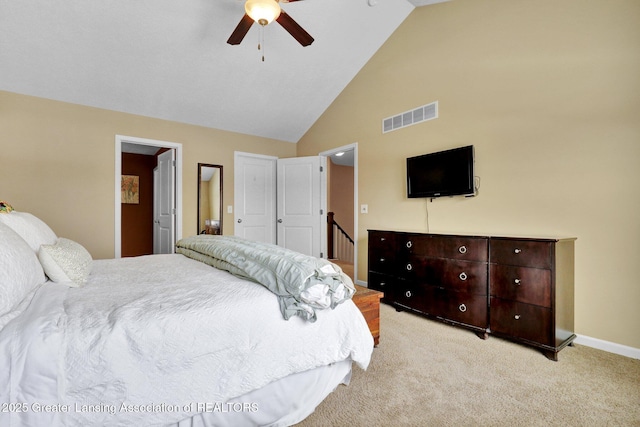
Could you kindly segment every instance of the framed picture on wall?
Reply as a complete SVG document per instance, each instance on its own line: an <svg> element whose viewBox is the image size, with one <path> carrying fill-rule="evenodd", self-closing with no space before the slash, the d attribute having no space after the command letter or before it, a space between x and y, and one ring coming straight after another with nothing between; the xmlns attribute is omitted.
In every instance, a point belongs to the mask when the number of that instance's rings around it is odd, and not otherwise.
<svg viewBox="0 0 640 427"><path fill-rule="evenodd" d="M121 184L121 204L139 204L139 176L127 175L122 175Z"/></svg>

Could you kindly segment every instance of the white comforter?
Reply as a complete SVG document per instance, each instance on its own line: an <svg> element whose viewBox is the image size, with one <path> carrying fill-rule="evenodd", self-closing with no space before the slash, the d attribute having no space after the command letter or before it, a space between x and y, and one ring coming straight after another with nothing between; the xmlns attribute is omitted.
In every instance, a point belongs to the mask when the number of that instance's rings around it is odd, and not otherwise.
<svg viewBox="0 0 640 427"><path fill-rule="evenodd" d="M331 310L318 311L318 321L311 323L297 317L284 321L279 310L277 298L265 288L180 255L156 255L144 257L95 261L89 283L82 289L47 283L39 289L28 308L0 331L0 385L0 406L0 426L86 425L159 425L184 419L196 413L203 403L220 404L288 375L350 358L365 370L371 357L373 342L365 321L351 300Z"/></svg>

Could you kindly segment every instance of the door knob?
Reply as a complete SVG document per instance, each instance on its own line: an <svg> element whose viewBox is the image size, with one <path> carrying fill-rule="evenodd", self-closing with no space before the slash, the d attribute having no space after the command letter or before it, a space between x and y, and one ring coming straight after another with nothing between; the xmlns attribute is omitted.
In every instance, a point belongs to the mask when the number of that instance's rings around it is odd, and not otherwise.
<svg viewBox="0 0 640 427"><path fill-rule="evenodd" d="M278 219L277 221L278 223L282 223L284 221L282 219Z"/></svg>
<svg viewBox="0 0 640 427"><path fill-rule="evenodd" d="M242 223L242 219L238 219L237 221L238 223Z"/></svg>

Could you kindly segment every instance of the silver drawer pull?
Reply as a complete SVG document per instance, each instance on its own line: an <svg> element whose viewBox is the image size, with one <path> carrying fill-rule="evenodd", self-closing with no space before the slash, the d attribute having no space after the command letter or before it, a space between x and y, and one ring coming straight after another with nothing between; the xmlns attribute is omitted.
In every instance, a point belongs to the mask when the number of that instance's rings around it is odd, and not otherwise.
<svg viewBox="0 0 640 427"><path fill-rule="evenodd" d="M468 277L466 273L465 272L461 272L459 276L460 280L464 281L467 280Z"/></svg>
<svg viewBox="0 0 640 427"><path fill-rule="evenodd" d="M407 264L406 266L406 270L409 271L411 271L413 267L412 266L411 264Z"/></svg>
<svg viewBox="0 0 640 427"><path fill-rule="evenodd" d="M467 250L466 246L463 245L458 248L459 253L464 254L468 251Z"/></svg>
<svg viewBox="0 0 640 427"><path fill-rule="evenodd" d="M380 262L383 263L387 260L384 258L380 258Z"/></svg>
<svg viewBox="0 0 640 427"><path fill-rule="evenodd" d="M379 239L381 240L379 241L383 242L387 239L383 237Z"/></svg>
<svg viewBox="0 0 640 427"><path fill-rule="evenodd" d="M522 251L521 249L517 248L514 250L515 255L516 254L520 254Z"/></svg>
<svg viewBox="0 0 640 427"><path fill-rule="evenodd" d="M408 241L406 244L407 249L408 248L411 248L412 246L412 241Z"/></svg>
<svg viewBox="0 0 640 427"><path fill-rule="evenodd" d="M467 308L465 304L460 304L459 309L462 312L466 312Z"/></svg>
<svg viewBox="0 0 640 427"><path fill-rule="evenodd" d="M381 282L379 285L382 287L384 287L386 284L386 282Z"/></svg>
<svg viewBox="0 0 640 427"><path fill-rule="evenodd" d="M514 317L515 320L519 320L521 316L518 314L517 313Z"/></svg>
<svg viewBox="0 0 640 427"><path fill-rule="evenodd" d="M521 280L517 278L514 280L514 284L518 286L522 285L521 284Z"/></svg>
<svg viewBox="0 0 640 427"><path fill-rule="evenodd" d="M407 298L410 298L412 295L411 291L406 291L406 292L405 294Z"/></svg>

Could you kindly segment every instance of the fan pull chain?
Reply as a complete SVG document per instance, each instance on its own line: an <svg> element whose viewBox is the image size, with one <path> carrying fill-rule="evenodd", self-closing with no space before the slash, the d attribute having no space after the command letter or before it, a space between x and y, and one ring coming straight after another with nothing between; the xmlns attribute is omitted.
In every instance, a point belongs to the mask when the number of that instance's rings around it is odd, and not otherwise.
<svg viewBox="0 0 640 427"><path fill-rule="evenodd" d="M261 59L263 63L265 59L264 52L264 25L261 25L260 28L259 37L258 48L259 52L261 49L262 53L262 55Z"/></svg>

